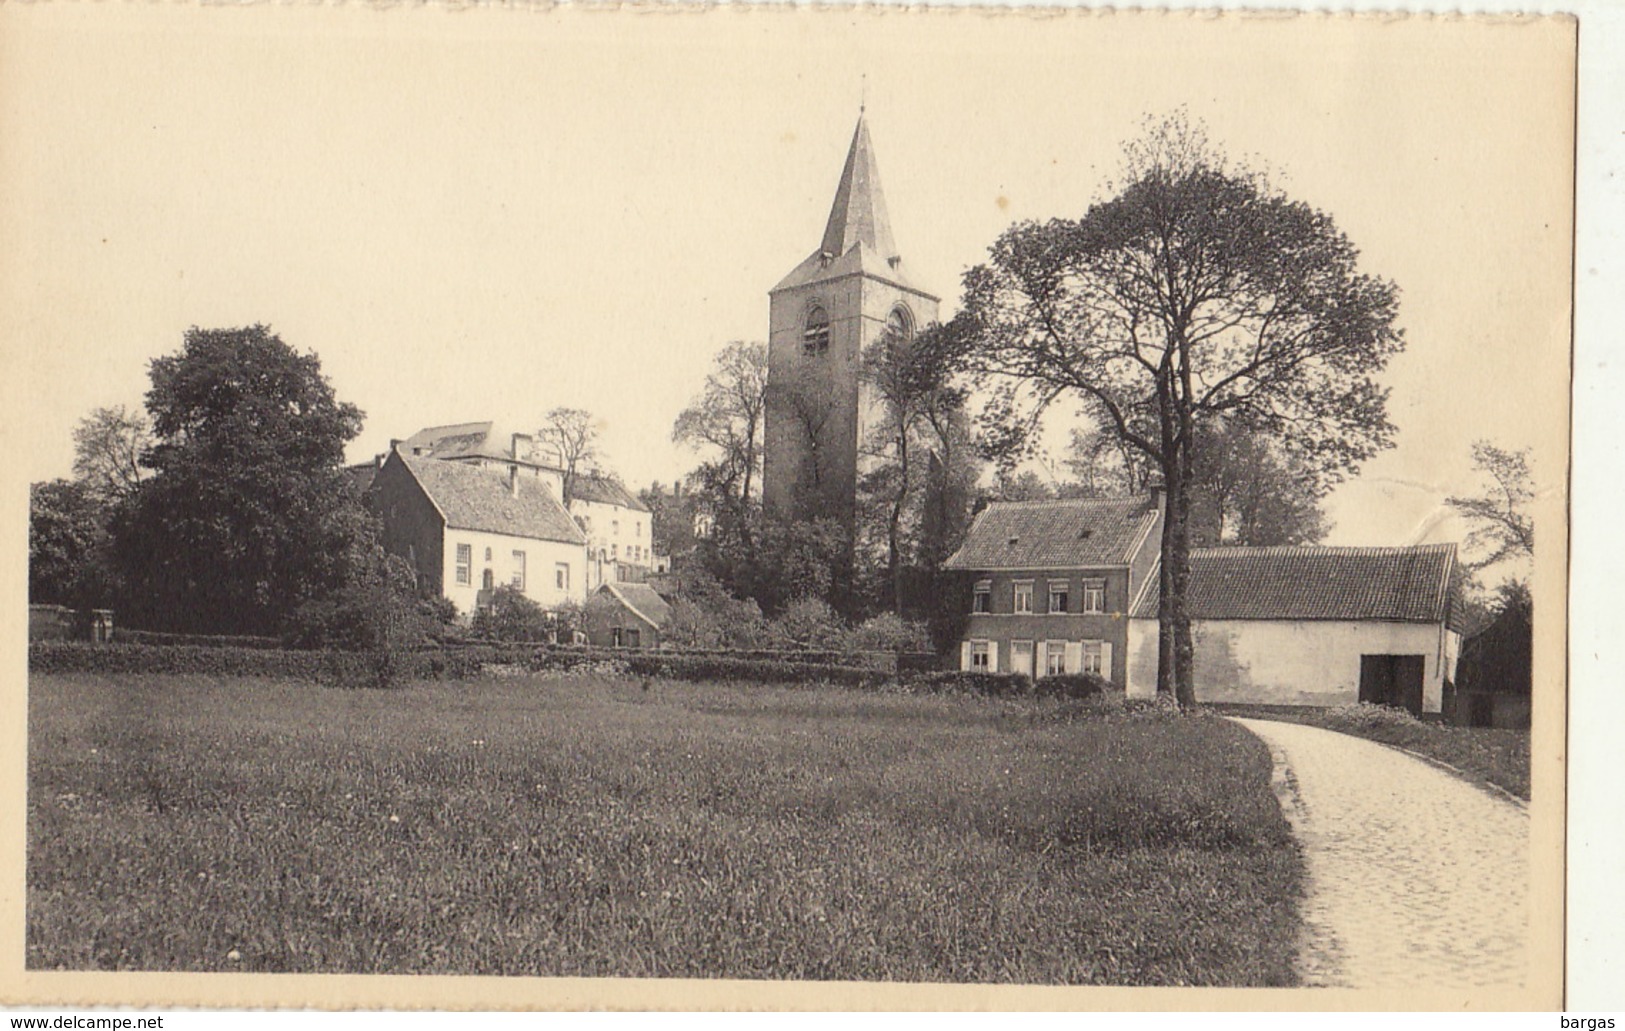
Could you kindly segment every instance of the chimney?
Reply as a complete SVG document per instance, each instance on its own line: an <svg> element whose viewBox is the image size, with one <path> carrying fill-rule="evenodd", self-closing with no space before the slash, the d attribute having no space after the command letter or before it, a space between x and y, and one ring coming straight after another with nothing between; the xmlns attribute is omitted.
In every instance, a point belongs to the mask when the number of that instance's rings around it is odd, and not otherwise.
<svg viewBox="0 0 1625 1031"><path fill-rule="evenodd" d="M375 455L375 469L381 469L387 458L388 452L383 453L379 453Z"/></svg>
<svg viewBox="0 0 1625 1031"><path fill-rule="evenodd" d="M1147 479L1146 488L1152 503L1160 512L1164 511L1166 502L1166 488L1164 479L1161 474L1153 472Z"/></svg>
<svg viewBox="0 0 1625 1031"><path fill-rule="evenodd" d="M511 437L511 457L516 460L530 460L534 449L534 439L532 435L523 433L513 433ZM524 442L524 446L521 450L521 442Z"/></svg>
<svg viewBox="0 0 1625 1031"><path fill-rule="evenodd" d="M509 472L508 483L509 491L511 496L515 497L519 497L519 485L520 471L517 462L509 465L508 472Z"/></svg>

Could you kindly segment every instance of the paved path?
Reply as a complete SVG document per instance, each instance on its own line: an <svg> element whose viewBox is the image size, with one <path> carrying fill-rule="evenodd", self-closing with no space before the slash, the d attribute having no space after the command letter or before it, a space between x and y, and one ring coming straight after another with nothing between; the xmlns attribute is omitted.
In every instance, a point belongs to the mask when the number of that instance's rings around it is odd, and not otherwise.
<svg viewBox="0 0 1625 1031"><path fill-rule="evenodd" d="M1304 984L1357 988L1514 986L1522 984L1527 967L1528 816L1524 810L1423 761L1381 744L1308 726L1264 720L1237 719L1266 742L1275 756L1277 793L1305 852L1308 881L1304 912L1306 937L1299 961Z"/></svg>

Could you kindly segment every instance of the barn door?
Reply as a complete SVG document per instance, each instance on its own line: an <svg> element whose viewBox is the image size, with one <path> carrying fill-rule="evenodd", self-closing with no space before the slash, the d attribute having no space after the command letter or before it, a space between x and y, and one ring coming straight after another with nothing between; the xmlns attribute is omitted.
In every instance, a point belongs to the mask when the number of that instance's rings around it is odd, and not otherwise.
<svg viewBox="0 0 1625 1031"><path fill-rule="evenodd" d="M1424 655L1362 655L1358 701L1404 708L1419 716L1422 712Z"/></svg>
<svg viewBox="0 0 1625 1031"><path fill-rule="evenodd" d="M1409 710L1413 715L1421 716L1423 708L1424 655L1397 655L1393 657L1395 701L1391 703Z"/></svg>

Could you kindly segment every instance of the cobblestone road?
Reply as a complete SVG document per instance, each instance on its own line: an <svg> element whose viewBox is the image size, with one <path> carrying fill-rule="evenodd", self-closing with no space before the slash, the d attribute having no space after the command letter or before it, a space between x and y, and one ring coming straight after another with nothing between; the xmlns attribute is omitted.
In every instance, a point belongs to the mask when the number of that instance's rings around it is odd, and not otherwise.
<svg viewBox="0 0 1625 1031"><path fill-rule="evenodd" d="M1303 984L1357 988L1517 986L1526 975L1529 818L1524 810L1423 761L1383 745L1313 727L1265 720L1236 720L1267 742L1276 760L1276 791L1305 851L1308 881L1304 912L1307 938L1299 956Z"/></svg>

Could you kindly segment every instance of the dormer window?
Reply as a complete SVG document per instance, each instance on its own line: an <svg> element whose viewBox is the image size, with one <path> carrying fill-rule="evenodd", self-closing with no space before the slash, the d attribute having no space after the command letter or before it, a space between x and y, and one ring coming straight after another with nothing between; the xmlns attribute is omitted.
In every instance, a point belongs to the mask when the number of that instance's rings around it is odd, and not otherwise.
<svg viewBox="0 0 1625 1031"><path fill-rule="evenodd" d="M830 325L828 316L821 307L814 307L807 315L803 344L804 354L810 356L822 355L828 353L830 337Z"/></svg>

